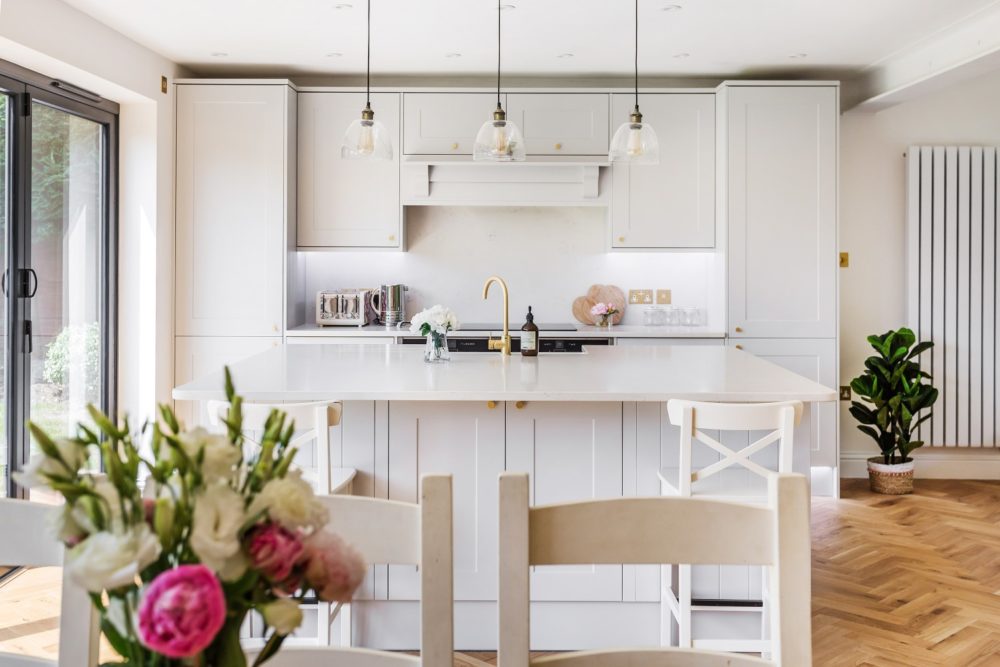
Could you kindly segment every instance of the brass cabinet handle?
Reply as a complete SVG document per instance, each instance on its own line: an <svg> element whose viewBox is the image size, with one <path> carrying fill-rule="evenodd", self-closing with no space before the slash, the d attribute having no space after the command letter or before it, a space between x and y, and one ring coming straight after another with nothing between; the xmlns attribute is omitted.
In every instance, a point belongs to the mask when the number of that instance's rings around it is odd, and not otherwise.
<svg viewBox="0 0 1000 667"><path fill-rule="evenodd" d="M490 409L495 409L497 405L497 402L493 400L489 400L491 401L487 401L487 407Z"/></svg>
<svg viewBox="0 0 1000 667"><path fill-rule="evenodd" d="M562 148L562 144L557 142L554 146L555 150L561 150Z"/></svg>
<svg viewBox="0 0 1000 667"><path fill-rule="evenodd" d="M516 409L522 409L525 407L526 403L525 401L516 401L515 404Z"/></svg>
<svg viewBox="0 0 1000 667"><path fill-rule="evenodd" d="M736 326L734 330L735 330L736 333L742 333L743 331L742 327Z"/></svg>
<svg viewBox="0 0 1000 667"><path fill-rule="evenodd" d="M743 346L739 344L734 345L735 349L742 350L743 348Z"/></svg>
<svg viewBox="0 0 1000 667"><path fill-rule="evenodd" d="M455 142L451 144L452 151L453 150L457 150L459 147L459 143L457 142Z"/></svg>

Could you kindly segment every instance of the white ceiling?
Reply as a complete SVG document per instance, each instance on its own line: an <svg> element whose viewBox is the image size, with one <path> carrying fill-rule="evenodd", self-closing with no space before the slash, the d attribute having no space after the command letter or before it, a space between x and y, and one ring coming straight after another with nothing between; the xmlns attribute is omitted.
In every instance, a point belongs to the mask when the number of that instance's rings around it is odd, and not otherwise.
<svg viewBox="0 0 1000 667"><path fill-rule="evenodd" d="M974 19L975 14L999 2L994 0L640 0L640 72L647 75L725 77L860 71L904 49L916 46L957 23ZM198 73L241 72L347 75L364 72L366 0L63 0L123 34ZM622 76L632 73L633 3L629 0L502 0L513 8L504 11L504 71L512 75ZM377 81L378 75L481 75L495 71L496 43L495 0L372 0L372 68Z"/></svg>

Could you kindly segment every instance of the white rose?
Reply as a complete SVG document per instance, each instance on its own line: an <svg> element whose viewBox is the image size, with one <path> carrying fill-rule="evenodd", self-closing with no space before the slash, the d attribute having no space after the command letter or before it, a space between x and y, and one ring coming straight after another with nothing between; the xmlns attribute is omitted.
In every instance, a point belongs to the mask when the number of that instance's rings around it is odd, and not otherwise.
<svg viewBox="0 0 1000 667"><path fill-rule="evenodd" d="M223 479L227 480L231 478L234 466L238 463L241 457L241 452L239 448L230 442L226 435L212 434L200 426L192 430L178 435L178 440L183 451L192 461L196 461L200 451L204 449L204 456L201 468L202 475L208 481Z"/></svg>
<svg viewBox="0 0 1000 667"><path fill-rule="evenodd" d="M245 519L242 496L225 484L213 484L197 495L195 499L190 538L190 545L203 564L219 574L223 580L231 581L240 577L246 569L246 562L241 552L239 533Z"/></svg>
<svg viewBox="0 0 1000 667"><path fill-rule="evenodd" d="M283 479L274 479L268 482L250 504L248 515L252 517L266 511L270 519L291 530L302 528L321 528L327 521L327 509L316 497L311 485L301 478L301 471L290 471Z"/></svg>
<svg viewBox="0 0 1000 667"><path fill-rule="evenodd" d="M128 531L121 533L103 531L92 534L65 554L65 567L74 582L91 592L114 589L132 584L139 573L158 558L161 550L160 541L144 522L130 527Z"/></svg>
<svg viewBox="0 0 1000 667"><path fill-rule="evenodd" d="M55 438L54 442L63 462L49 457L40 451L33 455L23 470L14 474L15 481L24 488L43 488L49 486L48 476L73 477L86 461L86 448L78 443L65 438Z"/></svg>
<svg viewBox="0 0 1000 667"><path fill-rule="evenodd" d="M298 628L304 617L297 601L290 599L279 599L273 602L263 605L261 610L266 623L273 628L278 635L288 635Z"/></svg>

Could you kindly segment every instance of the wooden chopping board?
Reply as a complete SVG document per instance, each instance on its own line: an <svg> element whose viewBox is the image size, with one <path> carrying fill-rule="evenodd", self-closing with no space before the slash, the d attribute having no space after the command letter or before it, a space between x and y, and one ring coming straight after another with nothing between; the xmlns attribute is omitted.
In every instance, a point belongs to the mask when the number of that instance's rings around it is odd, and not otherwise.
<svg viewBox="0 0 1000 667"><path fill-rule="evenodd" d="M585 296L581 296L574 300L572 308L574 317L584 325L595 325L595 318L590 313L591 308L597 303L601 302L615 304L621 312L612 317L613 324L618 324L622 321L627 304L624 292L618 287L611 285L592 285Z"/></svg>

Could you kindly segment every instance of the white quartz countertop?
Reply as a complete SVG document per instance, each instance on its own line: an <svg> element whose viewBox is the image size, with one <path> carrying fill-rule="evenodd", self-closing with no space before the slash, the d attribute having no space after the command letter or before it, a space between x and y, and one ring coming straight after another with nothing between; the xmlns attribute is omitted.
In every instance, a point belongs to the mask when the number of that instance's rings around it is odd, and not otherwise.
<svg viewBox="0 0 1000 667"><path fill-rule="evenodd" d="M664 326L620 325L609 328L579 325L575 331L540 331L541 337L575 338L725 338L725 332L701 326ZM364 337L387 338L411 337L417 335L410 333L408 325L402 329L388 328L378 325L371 325L360 327L319 326L314 324L305 324L289 329L286 334L291 337ZM480 337L488 335L499 336L502 331L498 330L489 332L480 330L474 331L461 330L450 332L449 337ZM512 337L520 336L519 324L509 332Z"/></svg>
<svg viewBox="0 0 1000 667"><path fill-rule="evenodd" d="M422 347L355 344L282 345L239 362L231 367L236 389L246 400L258 402L332 400L469 401L662 401L678 398L713 401L746 402L796 399L808 402L837 400L836 391L743 351L722 346L588 347L584 353L551 353L528 359L516 354L506 358L496 353L454 353L449 363L425 364ZM172 396L178 400L223 399L223 379L221 371L175 388Z"/></svg>

